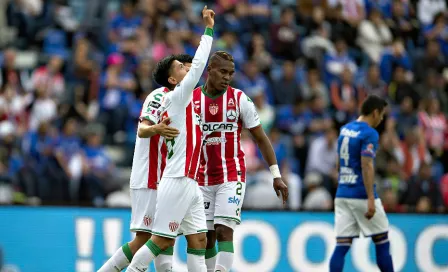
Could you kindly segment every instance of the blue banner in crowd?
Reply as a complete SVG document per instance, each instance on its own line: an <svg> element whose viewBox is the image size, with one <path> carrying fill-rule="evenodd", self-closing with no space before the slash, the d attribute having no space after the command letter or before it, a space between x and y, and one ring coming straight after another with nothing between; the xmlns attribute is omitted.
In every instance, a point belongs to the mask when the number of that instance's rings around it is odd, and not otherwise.
<svg viewBox="0 0 448 272"><path fill-rule="evenodd" d="M73 271L86 272L96 271L123 243L133 238L129 230L130 210L124 209L54 208L0 207L0 246L3 253L4 262L10 271L33 272L69 272ZM329 213L287 212L243 212L243 224L238 227L235 236L235 259L233 272L249 272L328 271L328 261L334 247L333 214ZM407 215L391 214L389 218L391 225L391 249L396 271L410 272L425 271L437 272L448 271L448 217L444 215ZM374 247L369 239L361 238L356 241L346 259L346 271L376 271ZM176 244L175 263L175 271L185 271L186 247L185 239L181 236Z"/></svg>

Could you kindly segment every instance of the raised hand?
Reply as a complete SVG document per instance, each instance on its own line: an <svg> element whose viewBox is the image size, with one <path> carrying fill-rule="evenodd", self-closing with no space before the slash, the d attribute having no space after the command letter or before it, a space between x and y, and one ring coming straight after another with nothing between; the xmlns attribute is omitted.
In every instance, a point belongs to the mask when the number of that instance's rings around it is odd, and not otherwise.
<svg viewBox="0 0 448 272"><path fill-rule="evenodd" d="M207 6L204 6L203 11L202 9L202 14L205 25L209 28L213 28L214 24L214 20L215 12L212 10L207 8Z"/></svg>

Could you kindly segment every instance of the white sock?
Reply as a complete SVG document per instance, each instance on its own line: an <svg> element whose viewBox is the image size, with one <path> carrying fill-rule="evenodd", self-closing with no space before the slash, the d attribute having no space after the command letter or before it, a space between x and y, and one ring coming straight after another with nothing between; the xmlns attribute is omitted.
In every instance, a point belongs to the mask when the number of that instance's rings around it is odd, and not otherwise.
<svg viewBox="0 0 448 272"><path fill-rule="evenodd" d="M189 272L207 272L207 267L205 263L205 249L193 249L187 248L187 267Z"/></svg>
<svg viewBox="0 0 448 272"><path fill-rule="evenodd" d="M207 268L207 272L213 272L215 271L216 257L217 252L215 247L214 247L210 249L206 249L205 257L205 261Z"/></svg>
<svg viewBox="0 0 448 272"><path fill-rule="evenodd" d="M150 240L148 242L137 251L132 260L132 261L127 270L127 272L139 272L146 271L148 268L150 263L161 253L161 249L155 244Z"/></svg>
<svg viewBox="0 0 448 272"><path fill-rule="evenodd" d="M233 242L218 242L218 252L216 262L215 270L219 270L221 272L228 272L232 268L234 255L233 250Z"/></svg>
<svg viewBox="0 0 448 272"><path fill-rule="evenodd" d="M154 261L156 272L171 272L172 270L172 263L173 255L165 255L163 253L156 257Z"/></svg>
<svg viewBox="0 0 448 272"><path fill-rule="evenodd" d="M130 261L132 258L132 254L127 243L126 244L119 248L114 254L98 271L99 272L113 272L120 271L127 267L129 265Z"/></svg>

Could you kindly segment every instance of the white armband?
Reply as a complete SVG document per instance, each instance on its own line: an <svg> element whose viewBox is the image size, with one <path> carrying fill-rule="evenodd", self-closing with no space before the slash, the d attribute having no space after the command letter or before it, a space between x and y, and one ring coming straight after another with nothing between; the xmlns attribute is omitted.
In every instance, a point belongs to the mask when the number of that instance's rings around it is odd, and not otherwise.
<svg viewBox="0 0 448 272"><path fill-rule="evenodd" d="M281 178L280 170L279 169L278 165L271 165L269 168L272 175L274 179L277 178Z"/></svg>

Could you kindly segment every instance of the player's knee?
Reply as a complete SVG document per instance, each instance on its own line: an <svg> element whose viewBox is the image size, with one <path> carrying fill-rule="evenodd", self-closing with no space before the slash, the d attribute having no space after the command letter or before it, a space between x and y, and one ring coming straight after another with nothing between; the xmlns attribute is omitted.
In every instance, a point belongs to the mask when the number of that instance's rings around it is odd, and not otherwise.
<svg viewBox="0 0 448 272"><path fill-rule="evenodd" d="M209 249L215 247L216 241L216 232L214 231L210 231L210 229L207 233L206 237L207 239L207 244L206 248Z"/></svg>
<svg viewBox="0 0 448 272"><path fill-rule="evenodd" d="M339 238L335 239L337 240L337 245L342 245L351 246L353 238L349 237L345 237L343 238Z"/></svg>
<svg viewBox="0 0 448 272"><path fill-rule="evenodd" d="M151 241L155 244L163 251L169 248L170 247L174 246L175 242L175 240L170 238L163 237L161 236L154 235L151 237Z"/></svg>
<svg viewBox="0 0 448 272"><path fill-rule="evenodd" d="M189 248L196 249L202 249L206 248L207 244L207 238L206 233L197 233L199 234L194 234L186 236L188 249Z"/></svg>
<svg viewBox="0 0 448 272"><path fill-rule="evenodd" d="M371 237L373 242L376 244L384 243L384 242L388 241L388 232L384 232L386 233L382 233L374 235Z"/></svg>
<svg viewBox="0 0 448 272"><path fill-rule="evenodd" d="M146 232L136 232L136 236L135 237L132 241L128 243L132 253L134 253L139 249L151 238L151 234Z"/></svg>
<svg viewBox="0 0 448 272"><path fill-rule="evenodd" d="M217 224L216 226L215 224L216 234L217 239L219 242L224 241L233 241L233 229L227 226L219 224Z"/></svg>

